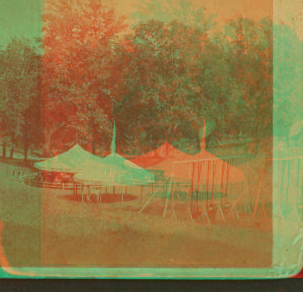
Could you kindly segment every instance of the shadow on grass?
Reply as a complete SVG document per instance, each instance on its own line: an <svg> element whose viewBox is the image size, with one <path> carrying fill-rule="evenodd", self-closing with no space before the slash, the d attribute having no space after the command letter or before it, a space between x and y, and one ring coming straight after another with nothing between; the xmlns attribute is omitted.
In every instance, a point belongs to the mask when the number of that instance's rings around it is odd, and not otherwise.
<svg viewBox="0 0 303 292"><path fill-rule="evenodd" d="M198 198L200 201L204 201L214 199L214 200L226 198L227 196L227 194L218 192L214 192L212 193L210 190L207 194L207 192L198 192ZM189 201L190 199L188 196L187 192L182 192L182 191L178 193L176 192L174 192L174 200L179 201ZM166 199L169 195L169 199L173 198L172 197L172 195L165 192L159 192L155 194L156 199L157 198L162 198ZM192 195L192 200L196 198L197 198L197 194L195 191Z"/></svg>
<svg viewBox="0 0 303 292"><path fill-rule="evenodd" d="M34 166L35 163L39 161L40 160L29 160L25 161L22 159L17 159L3 158L4 157L0 158L0 162L4 164L10 165L16 167L26 167L35 170L37 170Z"/></svg>
<svg viewBox="0 0 303 292"><path fill-rule="evenodd" d="M20 267L41 267L41 229L23 225L5 222L4 227L1 233L1 243L3 247L5 254L10 265L15 268Z"/></svg>
<svg viewBox="0 0 303 292"><path fill-rule="evenodd" d="M90 195L88 198L85 194L83 197L83 203L100 204L105 204L116 203L132 201L137 199L137 197L133 195L129 194L118 194L103 194L99 197L96 195ZM79 195L69 194L71 195L62 195L58 196L58 198L66 200L71 201L82 203L82 195L77 194Z"/></svg>

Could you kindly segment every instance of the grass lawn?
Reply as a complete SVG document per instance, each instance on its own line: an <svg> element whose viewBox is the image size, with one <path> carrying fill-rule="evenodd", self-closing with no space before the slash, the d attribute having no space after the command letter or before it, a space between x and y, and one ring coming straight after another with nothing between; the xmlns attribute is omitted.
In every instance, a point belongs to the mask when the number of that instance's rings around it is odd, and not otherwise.
<svg viewBox="0 0 303 292"><path fill-rule="evenodd" d="M12 183L10 177L14 166L2 163L0 168L2 181L0 202L1 206L0 219L4 226L1 235L2 244L7 258L11 266L16 267L204 267L267 267L271 266L272 254L271 195L263 196L268 219L264 219L262 215L261 200L255 217L244 212L245 199L239 201L238 209L240 220L233 213L223 223L217 215L211 218L211 226L202 216L194 218L193 223L186 210L186 193L181 191L180 197L175 199L175 213L178 219L174 219L170 200L165 219L163 213L166 201L166 194L161 192L154 198L143 212L138 212L149 198L149 188L142 195L140 187L129 187L122 203L121 190L117 189L115 197L111 194L102 196L102 204L82 202L80 197L76 198L72 191L51 189L30 188L20 183ZM258 172L259 164L251 160L249 167L254 174ZM239 189L236 194L228 198L231 204L239 197ZM205 201L205 194L200 192L200 205ZM221 200L221 194L216 192L213 200ZM238 167L247 170L248 162ZM268 187L265 182L264 195ZM258 185L253 187L253 193Z"/></svg>

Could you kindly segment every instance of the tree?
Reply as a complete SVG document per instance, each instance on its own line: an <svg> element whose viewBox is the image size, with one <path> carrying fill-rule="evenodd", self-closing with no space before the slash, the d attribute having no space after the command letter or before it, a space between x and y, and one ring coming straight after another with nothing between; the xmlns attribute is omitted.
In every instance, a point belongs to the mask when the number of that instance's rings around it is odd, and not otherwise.
<svg viewBox="0 0 303 292"><path fill-rule="evenodd" d="M301 119L302 119L302 106L303 102L302 97L302 84L303 70L302 66L303 54L299 48L302 48L302 43L297 34L295 29L290 26L283 24L275 24L274 30L275 32L274 47L275 51L274 58L274 82L274 112L275 122L274 133L275 137L289 138L288 137L289 128Z"/></svg>
<svg viewBox="0 0 303 292"><path fill-rule="evenodd" d="M2 57L5 61L0 74L1 89L1 103L2 129L7 136L9 136L12 144L10 158L13 158L15 146L22 145L24 151L25 161L27 158L27 153L30 143L35 143L34 133L31 129L36 128L35 135L39 133L37 130L37 115L33 114L37 105L36 102L39 95L39 85L40 59L36 47L33 46L29 40L23 39L18 39L14 38L2 53ZM5 154L5 144L2 152Z"/></svg>
<svg viewBox="0 0 303 292"><path fill-rule="evenodd" d="M228 117L226 121L230 128L239 133L246 134L256 140L257 152L260 144L264 139L268 139L271 135L272 123L272 103L273 99L272 84L272 59L273 55L272 50L272 22L268 19L264 19L256 23L253 20L241 18L236 21L232 21L225 26L225 40L226 52L225 56L228 61L227 66L228 70L230 94L227 103L226 101Z"/></svg>
<svg viewBox="0 0 303 292"><path fill-rule="evenodd" d="M146 133L146 143L150 143L150 135L154 138L167 136L170 140L179 139L180 129L187 135L196 137L198 150L200 145L204 116L211 120L216 109L216 104L211 102L212 96L205 96L205 90L206 82L199 84L201 80L200 75L207 63L211 48L206 31L198 27L186 25L177 20L167 24L152 20L145 23L140 23L133 29L133 33L125 37L116 51L118 63L115 67L119 68L115 83L114 96L120 96L121 100L116 113L122 119L121 123L130 125L124 127L123 132Z"/></svg>
<svg viewBox="0 0 303 292"><path fill-rule="evenodd" d="M132 15L134 19L143 22L147 22L153 20L162 22L166 24L171 22L177 20L185 25L198 27L203 30L207 31L215 27L214 19L214 15L206 14L206 8L203 6L188 0L148 0L139 3L137 10Z"/></svg>
<svg viewBox="0 0 303 292"><path fill-rule="evenodd" d="M43 45L45 53L43 61L43 80L45 109L44 110L46 139L45 143L47 152L49 152L51 136L58 129L67 124L77 125L80 133L81 138L92 143L92 151L95 152L96 145L101 135L111 130L108 123L112 110L109 81L110 77L114 73L113 62L113 47L119 33L125 28L124 18L115 18L115 11L105 6L99 1L88 0L84 1L61 1L49 2L45 19Z"/></svg>

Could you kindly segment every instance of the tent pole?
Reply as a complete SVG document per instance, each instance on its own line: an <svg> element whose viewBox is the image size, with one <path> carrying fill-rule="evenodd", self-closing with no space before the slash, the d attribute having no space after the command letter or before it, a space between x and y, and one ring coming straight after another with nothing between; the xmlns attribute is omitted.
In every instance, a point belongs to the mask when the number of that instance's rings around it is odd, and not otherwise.
<svg viewBox="0 0 303 292"><path fill-rule="evenodd" d="M218 163L216 159L214 162L213 160L213 182L212 197L212 203L214 206L214 191L216 191L217 187L217 183L215 177L216 179L216 172L218 165L217 165Z"/></svg>
<svg viewBox="0 0 303 292"><path fill-rule="evenodd" d="M209 218L207 210L204 204L203 208L204 206L203 210L204 208L205 215L208 223L211 224L211 222Z"/></svg>
<svg viewBox="0 0 303 292"><path fill-rule="evenodd" d="M203 166L201 162L201 164L199 167L199 164L197 168L198 174L197 190L196 193L196 210L199 214L199 198L200 182L201 174L201 170ZM203 187L203 184L202 185Z"/></svg>
<svg viewBox="0 0 303 292"><path fill-rule="evenodd" d="M171 189L172 191L173 180L171 177L169 192L167 192L167 197L165 207L163 214L163 218L165 218L166 213L168 205L170 195Z"/></svg>
<svg viewBox="0 0 303 292"><path fill-rule="evenodd" d="M193 205L192 200L194 198L192 198L194 190L194 173L195 163L193 162L192 178L192 180L190 190L190 208L192 212L192 203Z"/></svg>
<svg viewBox="0 0 303 292"><path fill-rule="evenodd" d="M253 216L257 215L256 214L258 204L260 193L262 181L263 180L264 170L263 170L261 175L259 183L259 187L256 200L254 209Z"/></svg>
<svg viewBox="0 0 303 292"><path fill-rule="evenodd" d="M229 209L228 212L232 211L232 210L237 204L241 198L244 194L249 188L253 183L253 182L257 180L257 179L260 175L259 173L252 182L246 187L242 193L237 199L234 203Z"/></svg>
<svg viewBox="0 0 303 292"><path fill-rule="evenodd" d="M175 213L174 204L174 196L173 192L174 194L173 190L171 193L172 199L172 208L174 219L178 220L177 219L177 217Z"/></svg>
<svg viewBox="0 0 303 292"><path fill-rule="evenodd" d="M155 195L158 189L159 190L162 188L160 187L156 190L155 190L153 194L152 193L152 197L151 195L148 200L144 206L143 206L139 211L140 214L147 206Z"/></svg>
<svg viewBox="0 0 303 292"><path fill-rule="evenodd" d="M209 208L209 200L208 202L209 196L208 191L209 187L208 189L209 183L209 177L210 167L210 163L206 163L208 164L207 179L206 187L207 197L207 211Z"/></svg>

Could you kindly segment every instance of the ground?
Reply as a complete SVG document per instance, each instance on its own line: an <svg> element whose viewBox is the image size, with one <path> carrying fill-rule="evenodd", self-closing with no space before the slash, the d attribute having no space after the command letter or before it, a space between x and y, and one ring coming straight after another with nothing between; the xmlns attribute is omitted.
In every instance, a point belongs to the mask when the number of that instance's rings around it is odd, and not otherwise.
<svg viewBox="0 0 303 292"><path fill-rule="evenodd" d="M14 267L152 267L270 267L272 259L272 237L271 202L269 178L265 179L256 214L246 214L244 206L248 198L240 199L237 208L240 221L234 212L227 214L225 223L217 216L211 218L211 225L202 217L191 220L186 211L186 201L175 199L176 220L173 215L170 201L165 218L162 217L166 200L160 196L154 198L143 212L138 212L149 198L149 189L145 189L142 195L140 188L128 188L128 192L122 203L119 188L115 197L109 196L102 196L102 204L81 202L81 198L75 198L72 191L34 188L11 180L11 174L14 166L2 160L1 169L1 221L4 227L1 235L2 245L9 264ZM257 157L243 163L239 162L237 167L251 173L253 177L262 169L263 157ZM258 186L257 182L252 189L251 200L253 210ZM240 189L236 189L234 195L228 198L230 205L239 197Z"/></svg>

